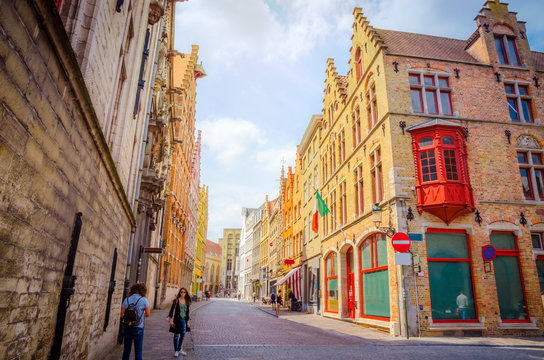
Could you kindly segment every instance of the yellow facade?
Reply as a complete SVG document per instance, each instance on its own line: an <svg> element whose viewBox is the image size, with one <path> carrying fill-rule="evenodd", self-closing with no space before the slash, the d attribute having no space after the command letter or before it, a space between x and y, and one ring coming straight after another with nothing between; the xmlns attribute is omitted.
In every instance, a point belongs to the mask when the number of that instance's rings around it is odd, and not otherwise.
<svg viewBox="0 0 544 360"><path fill-rule="evenodd" d="M199 218L198 228L196 253L194 275L193 283L194 285L194 289L193 294L197 296L197 301L201 301L203 294L203 276L204 272L203 270L205 261L204 246L204 242L207 236L208 218L208 188L203 184L200 195Z"/></svg>

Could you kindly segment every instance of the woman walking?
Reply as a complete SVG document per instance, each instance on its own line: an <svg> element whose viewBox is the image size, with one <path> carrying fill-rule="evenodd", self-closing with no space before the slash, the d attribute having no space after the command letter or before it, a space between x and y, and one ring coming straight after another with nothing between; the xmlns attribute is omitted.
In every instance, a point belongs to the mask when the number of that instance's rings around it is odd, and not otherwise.
<svg viewBox="0 0 544 360"><path fill-rule="evenodd" d="M129 297L123 300L121 311L121 320L124 325L124 349L122 359L125 360L129 360L132 346L134 342L135 358L137 360L142 360L144 329L144 317L150 317L150 310L148 301L146 297L147 289L144 283L134 283L129 290Z"/></svg>
<svg viewBox="0 0 544 360"><path fill-rule="evenodd" d="M173 337L175 351L174 356L176 357L180 355L186 356L186 352L182 351L182 346L185 334L188 328L190 329L189 320L190 320L189 313L189 309L191 302L191 298L186 289L182 287L179 291L176 297L172 304L168 317L170 326L170 332L174 333L174 339Z"/></svg>

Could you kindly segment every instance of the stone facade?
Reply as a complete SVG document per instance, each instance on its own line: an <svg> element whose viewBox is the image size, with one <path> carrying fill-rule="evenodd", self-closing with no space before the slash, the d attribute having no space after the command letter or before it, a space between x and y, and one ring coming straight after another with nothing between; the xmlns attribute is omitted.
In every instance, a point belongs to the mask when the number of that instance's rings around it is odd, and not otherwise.
<svg viewBox="0 0 544 360"><path fill-rule="evenodd" d="M222 295L226 296L228 294L235 295L238 289L238 276L240 271L241 237L241 228L227 228L223 230L223 238L219 239L218 243L222 251L221 274L221 281L220 279Z"/></svg>
<svg viewBox="0 0 544 360"><path fill-rule="evenodd" d="M209 240L206 240L204 245L205 259L204 274L205 272L203 289L211 292L211 296L216 296L220 295L221 285L221 272L222 254L222 250L219 244Z"/></svg>

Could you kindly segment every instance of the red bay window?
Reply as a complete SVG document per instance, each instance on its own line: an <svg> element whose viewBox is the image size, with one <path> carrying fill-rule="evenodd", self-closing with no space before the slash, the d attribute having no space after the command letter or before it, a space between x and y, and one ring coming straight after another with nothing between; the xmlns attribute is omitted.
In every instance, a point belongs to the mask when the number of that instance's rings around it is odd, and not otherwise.
<svg viewBox="0 0 544 360"><path fill-rule="evenodd" d="M470 183L467 162L467 154L465 142L466 135L463 129L458 125L449 121L432 119L406 129L412 134L412 143L415 167L417 199L419 212L426 211L438 217L448 224L456 217L473 211L474 205L472 190Z"/></svg>

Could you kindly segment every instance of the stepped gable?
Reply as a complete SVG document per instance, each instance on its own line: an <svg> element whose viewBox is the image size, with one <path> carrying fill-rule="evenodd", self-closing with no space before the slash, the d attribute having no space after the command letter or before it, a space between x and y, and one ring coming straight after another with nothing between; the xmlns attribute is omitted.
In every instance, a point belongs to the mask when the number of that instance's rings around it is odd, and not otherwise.
<svg viewBox="0 0 544 360"><path fill-rule="evenodd" d="M375 31L385 43L387 49L386 52L393 55L401 55L431 59L477 63L479 62L466 52L467 40L463 40L420 34L391 30L375 29Z"/></svg>
<svg viewBox="0 0 544 360"><path fill-rule="evenodd" d="M376 31L376 29L370 23L364 15L361 8L355 8L353 13L355 20L354 24L354 28L358 26L364 31L367 37L372 43L376 47L383 47L387 48L388 44L382 38L380 33Z"/></svg>
<svg viewBox="0 0 544 360"><path fill-rule="evenodd" d="M340 93L343 99L347 96L348 77L349 76L337 76L336 79L337 86Z"/></svg>

